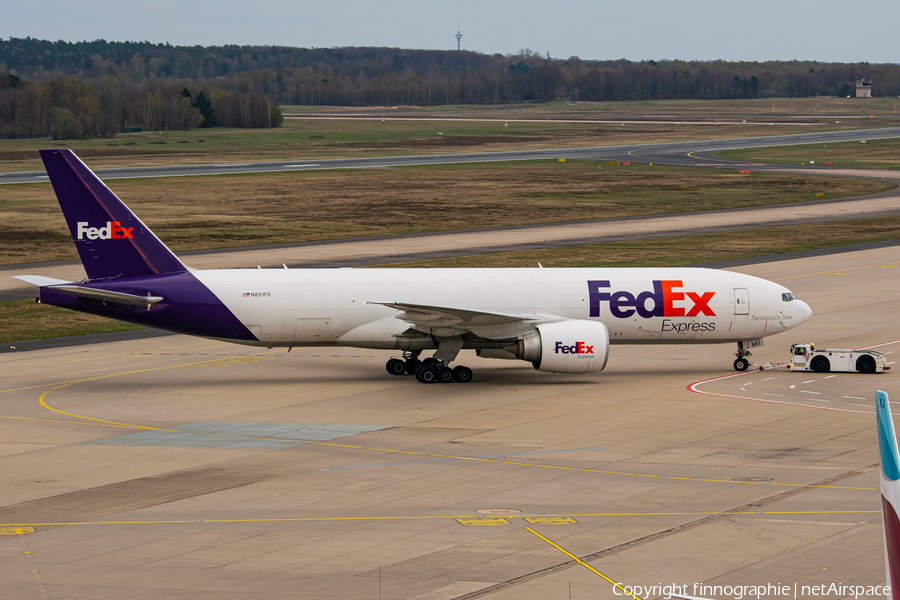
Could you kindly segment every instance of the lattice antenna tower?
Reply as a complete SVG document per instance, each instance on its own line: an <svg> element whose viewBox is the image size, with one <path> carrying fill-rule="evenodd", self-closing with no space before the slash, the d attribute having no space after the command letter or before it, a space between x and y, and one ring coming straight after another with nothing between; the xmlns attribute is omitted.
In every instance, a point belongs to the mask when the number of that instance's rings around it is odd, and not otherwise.
<svg viewBox="0 0 900 600"><path fill-rule="evenodd" d="M458 48L458 52L461 48L461 40L463 36L460 31L459 25L458 28L457 34L455 34L456 40L457 38Z"/></svg>

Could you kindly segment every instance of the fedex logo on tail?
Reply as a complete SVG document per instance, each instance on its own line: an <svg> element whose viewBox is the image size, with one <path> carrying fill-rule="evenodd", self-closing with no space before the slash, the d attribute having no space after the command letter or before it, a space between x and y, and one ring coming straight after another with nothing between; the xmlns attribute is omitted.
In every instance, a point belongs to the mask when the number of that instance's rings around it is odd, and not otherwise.
<svg viewBox="0 0 900 600"><path fill-rule="evenodd" d="M90 240L103 239L134 239L133 231L134 227L121 227L120 221L110 222L108 221L105 227L98 228L89 226L88 222L78 222L77 237L78 240L86 239Z"/></svg>
<svg viewBox="0 0 900 600"><path fill-rule="evenodd" d="M585 343L580 341L570 346L557 341L555 342L554 353L559 354L559 353L566 354L594 354L594 346L590 346Z"/></svg>
<svg viewBox="0 0 900 600"><path fill-rule="evenodd" d="M642 318L663 317L692 317L701 315L717 316L708 303L713 299L715 292L700 293L681 291L677 288L683 288L683 280L653 280L653 289L635 295L626 291L605 291L605 288L610 288L610 281L588 281L590 309L590 317L599 317L601 313L601 302L608 302L611 315L617 318L628 318L636 313Z"/></svg>

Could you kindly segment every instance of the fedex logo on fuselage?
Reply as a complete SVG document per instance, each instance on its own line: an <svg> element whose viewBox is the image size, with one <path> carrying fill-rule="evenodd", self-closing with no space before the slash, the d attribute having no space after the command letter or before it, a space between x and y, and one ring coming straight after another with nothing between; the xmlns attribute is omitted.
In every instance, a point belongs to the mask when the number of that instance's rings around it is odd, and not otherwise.
<svg viewBox="0 0 900 600"><path fill-rule="evenodd" d="M77 237L78 240L86 239L90 240L103 239L134 239L133 231L134 227L121 227L120 221L110 222L108 221L105 227L98 228L89 226L88 222L78 222Z"/></svg>
<svg viewBox="0 0 900 600"><path fill-rule="evenodd" d="M580 341L570 346L558 341L555 342L554 353L559 354L559 353L566 354L594 354L594 346L590 346L585 343Z"/></svg>
<svg viewBox="0 0 900 600"><path fill-rule="evenodd" d="M617 318L628 318L636 313L642 318L663 317L692 317L701 315L716 316L715 312L709 307L709 302L713 299L715 292L700 293L679 291L683 286L683 280L653 280L653 291L648 290L635 295L626 291L603 291L610 286L610 281L588 281L590 309L590 317L599 317L601 313L601 302L608 302L610 313ZM690 307L685 303L691 303Z"/></svg>

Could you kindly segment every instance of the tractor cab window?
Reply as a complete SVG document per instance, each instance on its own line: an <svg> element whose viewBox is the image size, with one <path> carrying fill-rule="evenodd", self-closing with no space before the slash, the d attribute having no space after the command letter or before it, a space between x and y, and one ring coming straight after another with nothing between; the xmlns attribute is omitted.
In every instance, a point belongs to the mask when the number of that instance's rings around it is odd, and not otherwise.
<svg viewBox="0 0 900 600"><path fill-rule="evenodd" d="M794 354L798 356L805 356L807 352L807 351L806 347L802 346L800 346L795 348L795 350Z"/></svg>
<svg viewBox="0 0 900 600"><path fill-rule="evenodd" d="M784 302L790 302L797 299L797 297L791 293L789 292L787 293L783 293L781 297Z"/></svg>

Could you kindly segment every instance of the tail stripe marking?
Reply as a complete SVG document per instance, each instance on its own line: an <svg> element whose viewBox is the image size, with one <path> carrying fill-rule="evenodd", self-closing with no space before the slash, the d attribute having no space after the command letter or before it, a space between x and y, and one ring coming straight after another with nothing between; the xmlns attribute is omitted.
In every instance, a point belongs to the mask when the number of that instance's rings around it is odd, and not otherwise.
<svg viewBox="0 0 900 600"><path fill-rule="evenodd" d="M887 558L888 570L890 578L889 584L891 588L891 595L894 600L900 599L900 587L897 586L900 581L900 521L894 508L886 498L882 495L882 502L884 523L885 541L887 552Z"/></svg>
<svg viewBox="0 0 900 600"><path fill-rule="evenodd" d="M891 482L900 480L900 468L897 461L898 453L895 430L887 397L884 392L876 391L876 405L878 429L879 446L883 476Z"/></svg>

